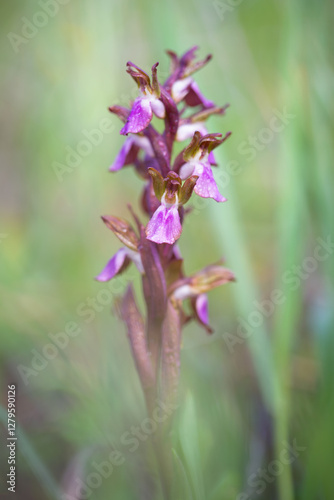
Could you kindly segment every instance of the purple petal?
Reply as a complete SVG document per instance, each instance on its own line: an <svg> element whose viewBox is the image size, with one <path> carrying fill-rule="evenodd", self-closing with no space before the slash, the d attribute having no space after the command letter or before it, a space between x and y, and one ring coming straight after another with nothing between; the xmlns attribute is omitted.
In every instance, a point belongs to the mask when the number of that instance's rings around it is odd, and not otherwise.
<svg viewBox="0 0 334 500"><path fill-rule="evenodd" d="M110 280L122 270L129 265L130 261L127 255L127 251L125 248L121 248L108 262L104 269L102 271L95 279L102 282Z"/></svg>
<svg viewBox="0 0 334 500"><path fill-rule="evenodd" d="M147 226L146 231L147 239L159 244L164 243L172 244L180 237L182 230L180 219L177 206L175 205L169 208L163 205L160 205L153 215Z"/></svg>
<svg viewBox="0 0 334 500"><path fill-rule="evenodd" d="M193 80L188 90L188 92L185 98L185 101L187 105L192 107L200 105L204 105L204 108L209 108L215 106L214 102L207 99L201 92L196 82L194 81Z"/></svg>
<svg viewBox="0 0 334 500"><path fill-rule="evenodd" d="M134 137L128 137L125 141L114 162L109 168L109 171L116 171L120 170L124 166L133 163L138 153L138 147L135 143Z"/></svg>
<svg viewBox="0 0 334 500"><path fill-rule="evenodd" d="M196 297L197 298L192 299L192 306L194 310L196 319L206 330L208 334L214 333L213 332L213 331L209 324L208 306L208 302L207 295L205 294L201 294Z"/></svg>
<svg viewBox="0 0 334 500"><path fill-rule="evenodd" d="M208 325L209 323L208 308L208 302L207 295L205 294L201 294L196 297L195 306L198 318L203 325Z"/></svg>
<svg viewBox="0 0 334 500"><path fill-rule="evenodd" d="M150 101L148 98L140 97L135 100L133 105L129 116L125 125L120 132L123 136L129 133L136 133L140 132L146 128L152 119L153 114Z"/></svg>
<svg viewBox="0 0 334 500"><path fill-rule="evenodd" d="M208 160L211 166L212 165L217 166L217 164L214 153L215 152L211 151L208 156Z"/></svg>
<svg viewBox="0 0 334 500"><path fill-rule="evenodd" d="M218 202L223 202L227 200L220 194L216 183L209 163L200 164L200 165L194 169L194 175L199 175L199 179L198 179L194 189L195 193L201 197L206 198L212 198ZM202 173L200 173L201 167L203 168Z"/></svg>

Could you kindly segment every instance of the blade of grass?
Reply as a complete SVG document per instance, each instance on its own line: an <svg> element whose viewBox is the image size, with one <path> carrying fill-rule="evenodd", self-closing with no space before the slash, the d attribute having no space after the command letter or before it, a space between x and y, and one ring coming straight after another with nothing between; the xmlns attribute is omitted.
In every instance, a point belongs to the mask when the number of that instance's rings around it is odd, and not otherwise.
<svg viewBox="0 0 334 500"><path fill-rule="evenodd" d="M21 427L16 424L16 428L18 440L18 444L20 452L24 457L31 470L45 491L49 496L50 499L57 500L62 500L62 493L54 478L38 455ZM2 406L0 406L0 419L5 427L7 427L7 410Z"/></svg>
<svg viewBox="0 0 334 500"><path fill-rule="evenodd" d="M302 281L300 280L297 289L291 286L291 281L283 278L285 273L292 269L296 265L301 265L307 237L307 207L305 197L305 173L308 163L307 152L304 146L305 142L305 134L304 125L306 121L305 110L305 105L300 87L300 80L301 68L296 67L296 57L301 41L300 27L301 25L299 9L296 2L287 2L285 32L281 65L282 82L287 82L283 87L282 102L295 116L288 129L284 130L281 135L280 188L280 196L278 208L279 255L277 270L277 288L281 289L285 298L284 302L275 312L273 323L273 345L275 356L275 367L279 382L281 398L275 411L274 442L275 456L279 457L285 441L289 441L290 425L291 386L292 350L296 337L301 317L302 295ZM291 464L287 464L277 478L279 496L280 500L293 500L294 496Z"/></svg>
<svg viewBox="0 0 334 500"><path fill-rule="evenodd" d="M222 221L221 208L216 204L210 204L211 216L210 218L214 231L222 249L222 253L226 258L229 267L235 270L237 281L236 285L231 287L238 313L242 318L246 318L249 313L254 310L254 303L259 297L258 285L252 270L249 255L247 251L247 246L242 233L241 223L238 214L233 187L229 184L228 189L228 202L224 208L224 217ZM265 326L261 324L247 340L254 362L254 366L263 398L269 410L274 411L276 405L275 401L278 396L272 361L272 352ZM222 160L221 164L227 163Z"/></svg>
<svg viewBox="0 0 334 500"><path fill-rule="evenodd" d="M192 396L189 392L184 403L184 408L179 427L179 437L185 461L185 464L191 484L195 500L204 500L206 497L204 489L203 474L203 465L201 462L201 458L199 449L198 436L199 431L197 423L197 418L195 404Z"/></svg>
<svg viewBox="0 0 334 500"><path fill-rule="evenodd" d="M194 500L189 482L188 476L181 459L177 453L175 449L172 450L175 464L175 472L177 480L174 482L178 485L177 489L178 496L185 500ZM180 482L181 484L179 487L178 483Z"/></svg>

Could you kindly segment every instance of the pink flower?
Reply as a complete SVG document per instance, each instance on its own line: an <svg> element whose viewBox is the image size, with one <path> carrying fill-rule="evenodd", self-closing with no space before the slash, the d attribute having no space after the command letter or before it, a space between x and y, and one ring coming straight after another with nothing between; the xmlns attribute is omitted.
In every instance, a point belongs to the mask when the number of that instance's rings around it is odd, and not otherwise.
<svg viewBox="0 0 334 500"><path fill-rule="evenodd" d="M213 156L213 149L222 143L231 134L228 134L221 140L221 134L208 134L202 138L199 131L196 131L192 141L185 151L183 155L185 162L181 167L179 172L181 179L185 180L186 179L193 175L198 176L198 180L194 189L195 193L201 197L206 198L211 198L218 202L223 202L227 200L220 193L212 172L211 164L215 164L215 160Z"/></svg>
<svg viewBox="0 0 334 500"><path fill-rule="evenodd" d="M199 177L194 190L197 195L204 198L211 198L218 202L223 202L227 200L221 195L219 191L213 175L212 169L209 162L207 158L205 160L201 160L195 159L191 161L186 163L180 170L180 175L181 179L186 179L192 175L196 175Z"/></svg>
<svg viewBox="0 0 334 500"><path fill-rule="evenodd" d="M140 96L133 103L132 108L125 124L120 133L125 136L129 133L138 133L144 130L150 123L153 117L153 113L159 118L165 118L165 109L164 105L160 99L160 89L157 77L157 62L152 68L152 84L148 75L138 67L129 61L127 64L127 72L131 75L138 85L140 92Z"/></svg>
<svg viewBox="0 0 334 500"><path fill-rule="evenodd" d="M161 203L152 216L146 228L146 233L147 239L159 244L165 243L172 244L181 236L182 228L179 212L179 207L184 204L189 200L197 180L197 176L190 176L183 185L181 179L176 173L171 171L165 179L162 178L161 174L151 167L148 171L152 178L155 195Z"/></svg>

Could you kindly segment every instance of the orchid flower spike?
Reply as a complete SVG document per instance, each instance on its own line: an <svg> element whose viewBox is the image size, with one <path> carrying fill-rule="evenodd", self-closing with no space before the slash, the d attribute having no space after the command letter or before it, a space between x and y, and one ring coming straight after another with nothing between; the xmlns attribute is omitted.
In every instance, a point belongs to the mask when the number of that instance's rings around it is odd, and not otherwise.
<svg viewBox="0 0 334 500"><path fill-rule="evenodd" d="M127 72L138 85L139 95L128 108L116 104L108 109L124 122L120 133L127 136L109 171L115 172L130 164L145 182L139 198L147 223L142 222L130 205L130 210L135 223L134 229L127 220L109 215L102 217L103 221L121 242L122 246L95 278L99 281L107 281L124 272L133 261L140 274L145 307L138 308L133 287L129 285L123 297L118 303L121 318L125 323L132 353L145 398L148 414L153 415L157 397L165 403L176 404L179 372L182 328L188 321L195 320L211 334L208 311L208 291L235 280L233 273L219 264L210 265L187 277L183 270L184 260L178 247L184 221L192 212L185 206L194 194L204 198L211 198L218 202L226 201L220 192L214 177L212 167L217 165L213 151L230 136L209 132L208 119L213 115L223 115L228 105L220 107L203 95L194 79L195 72L203 67L211 59L210 55L196 62L196 46L179 56L170 50L171 73L163 84L158 81L157 72L158 63L153 65L151 77L132 62L127 62ZM174 156L176 142L189 141L187 145ZM162 121L157 129L152 121L154 115Z"/></svg>

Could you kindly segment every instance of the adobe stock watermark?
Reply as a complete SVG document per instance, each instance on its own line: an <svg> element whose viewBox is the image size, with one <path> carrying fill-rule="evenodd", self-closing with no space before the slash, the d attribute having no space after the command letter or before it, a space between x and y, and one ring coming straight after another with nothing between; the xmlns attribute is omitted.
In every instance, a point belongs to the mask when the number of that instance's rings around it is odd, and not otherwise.
<svg viewBox="0 0 334 500"><path fill-rule="evenodd" d="M270 119L267 127L261 128L257 134L248 136L247 140L241 142L238 147L238 152L242 155L246 156L246 161L253 161L256 157L258 152L263 151L273 140L276 135L280 133L290 124L292 120L296 118L296 115L288 112L285 105L282 111L273 108L273 114Z"/></svg>
<svg viewBox="0 0 334 500"><path fill-rule="evenodd" d="M267 146L274 140L275 136L283 131L291 122L297 116L289 112L285 105L283 110L273 109L273 113L268 122L268 126L261 128L256 135L250 135L238 145L237 150L240 155L244 157L247 163L253 161L260 152L264 151ZM237 160L230 160L225 164L224 168L213 169L216 182L218 187L222 194L224 194L224 190L230 183L232 178L237 176L243 172L245 168L245 162L241 162ZM195 195L192 199L193 214L197 215L202 209L206 208L211 201L207 198L201 198ZM188 218L185 222L188 223Z"/></svg>
<svg viewBox="0 0 334 500"><path fill-rule="evenodd" d="M59 182L63 181L65 175L71 173L81 164L83 159L91 154L93 150L93 147L98 147L103 141L105 135L114 131L115 126L111 119L106 117L99 121L98 127L90 130L83 129L81 133L84 138L79 141L74 148L69 145L65 147L65 157L62 163L55 161L52 163L52 167Z"/></svg>
<svg viewBox="0 0 334 500"><path fill-rule="evenodd" d="M250 312L246 318L238 317L238 324L235 335L225 331L222 336L227 346L230 353L233 353L237 345L241 344L254 333L254 331L264 323L265 319L270 317L275 311L277 307L285 302L287 297L282 289L277 288L271 291L269 298L258 301L254 300L253 304L255 309ZM318 269L319 263L324 261L334 254L334 243L329 235L326 240L320 237L317 238L317 244L314 248L313 255L304 258L301 264L293 266L284 272L281 278L282 282L288 286L289 291L297 290L301 286L302 282L306 280Z"/></svg>
<svg viewBox="0 0 334 500"><path fill-rule="evenodd" d="M84 158L88 157L92 152L94 148L99 146L103 141L105 135L112 133L116 129L114 119L108 117L104 117L100 121L97 127L90 130L84 129L81 132L81 138L74 147L67 145L65 148L65 155L62 162L56 161L52 162L52 167L59 182L63 181L65 176L77 169L81 164ZM132 89L130 93L121 95L120 99L116 100L113 105L119 105L128 106L130 101L135 99L138 94L138 89L135 85Z"/></svg>
<svg viewBox="0 0 334 500"><path fill-rule="evenodd" d="M151 417L147 417L137 426L133 426L122 434L117 445L107 438L106 440L111 444L112 450L109 454L106 460L97 462L95 460L90 463L91 472L83 479L76 477L72 494L63 493L62 500L76 500L79 498L83 500L89 499L93 492L97 490L102 485L103 481L109 478L117 466L118 468L126 462L126 456L130 453L134 453L140 446L144 442L157 431L159 425L166 421L177 409L179 405L173 404L166 404L156 399L156 404Z"/></svg>
<svg viewBox="0 0 334 500"><path fill-rule="evenodd" d="M18 53L21 46L26 44L37 35L40 29L46 27L49 22L50 18L54 18L58 13L61 5L66 5L71 0L41 0L37 3L41 8L41 10L36 11L30 20L26 17L21 17L22 25L21 24L20 34L12 32L7 33L7 37L15 53Z"/></svg>
<svg viewBox="0 0 334 500"><path fill-rule="evenodd" d="M52 167L59 182L63 181L65 176L77 169L81 164L84 158L88 157L92 152L94 148L99 146L103 141L105 136L113 132L116 128L115 123L116 118L104 117L100 121L97 127L90 130L84 129L81 132L81 138L74 147L67 145L65 148L65 153L63 161L55 161L52 163ZM122 93L119 99L118 99L113 102L113 106L118 105L128 107L130 102L134 101L138 94L138 87L134 86L129 93ZM162 78L168 74L160 70L159 75Z"/></svg>
<svg viewBox="0 0 334 500"><path fill-rule="evenodd" d="M28 365L21 364L17 365L17 369L25 385L29 384L31 377L34 379L53 361L67 348L71 340L79 336L82 332L82 328L77 321L68 321L60 332L52 333L48 333L49 342L38 349L34 348L30 350L30 361ZM121 275L115 280L108 282L107 286L99 290L95 297L87 297L84 301L80 302L76 308L76 313L79 318L83 318L85 324L91 324L95 319L97 315L103 311L106 307L110 307L114 299L122 290L127 283L134 278L134 272L130 270L125 275Z"/></svg>
<svg viewBox="0 0 334 500"><path fill-rule="evenodd" d="M232 12L243 3L244 0L214 0L212 4L215 11L221 21L225 21L226 15Z"/></svg>
<svg viewBox="0 0 334 500"><path fill-rule="evenodd" d="M255 495L259 495L263 493L267 487L268 484L273 483L278 476L282 474L284 468L292 463L299 457L300 453L306 450L306 446L299 446L294 438L292 444L284 441L283 443L283 447L277 459L271 461L266 468L259 468L257 472L253 473L248 477L247 482L248 487L247 492L243 492L237 495L236 500L249 500L253 499Z"/></svg>

